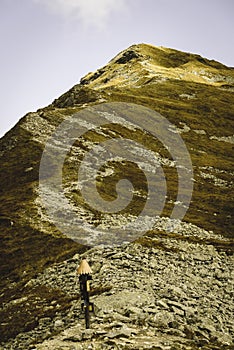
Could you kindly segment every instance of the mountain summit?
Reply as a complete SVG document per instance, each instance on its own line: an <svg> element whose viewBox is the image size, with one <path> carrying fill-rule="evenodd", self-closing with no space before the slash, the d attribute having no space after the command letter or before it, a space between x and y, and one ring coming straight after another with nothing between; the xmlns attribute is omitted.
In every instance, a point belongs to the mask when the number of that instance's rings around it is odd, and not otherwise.
<svg viewBox="0 0 234 350"><path fill-rule="evenodd" d="M2 301L4 306L1 312L2 324L1 335L4 349L17 348L27 349L36 342L36 332L38 343L64 329L69 318L75 322L75 314L70 310L77 307L77 293L73 293L72 269L84 252L91 261L91 269L96 272L102 286L96 284L97 306L102 307L110 302L113 313L118 312L112 293L119 295L122 313L114 322L133 322L135 328L140 326L140 318L148 331L140 337L139 329L122 330L119 335L113 336L113 347L117 337L129 338L131 332L139 336L138 348L144 348L143 336L150 338L150 332L163 332L162 339L168 335L193 340L192 346L208 345L223 346L230 343L231 321L223 299L217 307L226 309L226 316L220 315L217 310L207 316L206 326L202 319L206 302L212 304L212 300L225 289L228 302L229 294L228 283L231 264L229 260L233 252L232 221L233 205L230 194L233 189L233 115L234 69L213 60L209 60L198 55L162 47L141 44L133 45L116 56L105 66L83 77L80 82L46 107L25 115L0 141L0 177L1 275ZM127 225L129 218L137 217L146 204L148 187L145 173L131 162L121 159L101 166L97 173L97 190L104 202L114 203L118 196L116 184L126 178L132 185L132 203L118 211L104 214L96 208L92 208L93 196L91 191L91 204L84 201L81 190L77 184L77 172L86 155L94 146L99 152L103 142L113 139L130 139L138 143L143 143L148 152L137 149L138 156L142 157L142 168L148 171L149 165L144 165L147 157L151 162L153 157L162 170L159 184L165 187L165 194L158 191L165 204L155 223L149 229L149 221L144 222L146 232L132 242L116 248L90 248L89 241L85 244L60 229L60 225L72 226L72 220L65 222L69 210L59 196L51 182L46 184L43 200L40 194L40 173L43 156L50 137L75 114L79 115L79 126L87 127L86 113L90 115L100 107L96 120L107 117L111 107L121 104L127 109L119 115L114 111L110 119L96 130L90 123L89 130L73 141L69 150L64 157L62 184L66 198L72 205L76 214L88 223L79 231L103 227L111 232L112 226ZM174 207L182 208L184 204L179 198L180 169L185 168L182 155L175 160L172 147L155 138L153 134L160 128L160 121L156 123L156 115L160 114L169 125L171 141L176 133L185 146L191 160L190 179L193 187L190 202L183 220L177 220L177 225L167 230ZM181 280L186 272L183 267L188 265L188 274L183 288L173 276L170 281L174 300L169 299L166 289L166 274L160 282L165 294L151 290L149 303L147 291L143 291L138 275L145 281L150 269L163 269L164 260L171 269L174 260ZM143 122L151 128L151 133L132 125L130 119L123 123L125 111L134 116L130 106L139 106L140 111L147 111L142 117ZM207 282L211 272L215 283L209 282L208 290L198 289L193 294L188 283L196 284L202 273ZM101 264L105 263L110 275L120 283L121 291L106 285L108 276ZM150 307L145 311L148 318L143 322L139 309L143 306L137 300L137 293L141 293L143 302ZM59 157L53 156L46 172L56 175ZM50 322L56 322L58 315L68 320L53 330L48 331ZM61 153L65 144L53 138L53 149ZM59 217L59 225L55 224L45 207L45 202L49 204L51 212ZM137 302L128 310L123 300L125 295ZM156 272L151 277L152 285L157 280L161 277ZM195 298L202 298L195 315ZM205 299L213 288L217 289L209 301ZM99 311L100 322L107 322L106 316ZM119 279L112 274L116 262ZM56 268L66 282L66 286L56 274ZM80 341L91 339L88 335L81 335ZM122 269L128 288L121 280ZM143 259L145 265L141 268L137 259ZM86 167L87 172L91 178L93 169ZM101 334L93 332L93 338L98 338ZM159 312L162 318L151 317ZM48 344L38 349L50 349ZM70 280L65 276L66 265ZM191 278L194 270L197 280ZM191 322L198 323L192 329ZM169 322L163 323L164 315ZM185 188L182 194L188 196ZM126 349L134 349L130 344ZM189 292L186 300L186 287ZM226 336L222 338L222 329Z"/></svg>
<svg viewBox="0 0 234 350"><path fill-rule="evenodd" d="M150 83L163 81L166 79L172 79L203 83L210 85L219 86L225 85L229 82L234 82L229 78L225 74L227 67L213 60L206 59L198 55L182 52L172 49L161 47L155 47L148 45L142 44L140 45L134 45L120 53L114 58L104 67L98 70L94 73L89 73L81 80L81 84L88 85L94 89L103 88L116 85L120 86L130 86L135 87L144 85ZM216 74L219 69L219 75ZM126 75L126 67L128 71Z"/></svg>

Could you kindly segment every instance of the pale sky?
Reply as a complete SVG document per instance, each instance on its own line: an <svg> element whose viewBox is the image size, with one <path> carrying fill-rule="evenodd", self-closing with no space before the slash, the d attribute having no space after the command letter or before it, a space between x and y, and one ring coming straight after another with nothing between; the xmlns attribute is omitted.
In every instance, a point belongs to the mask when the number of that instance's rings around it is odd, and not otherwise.
<svg viewBox="0 0 234 350"><path fill-rule="evenodd" d="M0 137L16 124L18 120L28 112L44 107L79 82L80 78L104 65L119 52L133 44L146 43L156 46L162 46L199 54L205 57L219 61L228 66L234 66L234 0L228 0L0 0L0 40L1 44L0 67L1 78L0 83L1 106L0 119Z"/></svg>

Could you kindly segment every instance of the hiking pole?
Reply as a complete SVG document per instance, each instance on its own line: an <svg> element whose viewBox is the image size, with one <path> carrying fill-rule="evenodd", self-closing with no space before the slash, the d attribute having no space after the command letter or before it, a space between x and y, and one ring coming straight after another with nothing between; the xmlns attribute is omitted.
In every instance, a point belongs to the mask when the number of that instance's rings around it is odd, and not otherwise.
<svg viewBox="0 0 234 350"><path fill-rule="evenodd" d="M92 279L91 273L92 273L91 269L86 259L83 259L77 269L77 274L79 275L79 279L80 287L81 297L83 301L81 305L85 315L85 320L86 328L87 330L90 326L90 312L93 312L94 307L93 306L93 302L92 304L89 300L90 282Z"/></svg>

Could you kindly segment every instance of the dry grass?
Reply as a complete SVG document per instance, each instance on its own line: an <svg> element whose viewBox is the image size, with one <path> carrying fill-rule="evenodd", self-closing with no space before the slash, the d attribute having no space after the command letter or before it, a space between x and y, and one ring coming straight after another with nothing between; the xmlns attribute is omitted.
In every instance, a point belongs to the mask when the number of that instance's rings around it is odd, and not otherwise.
<svg viewBox="0 0 234 350"><path fill-rule="evenodd" d="M101 69L95 77L91 74L83 80L82 85L77 85L58 99L53 104L38 112L52 125L56 126L67 116L79 110L82 104L87 103L91 105L100 102L100 98L108 102L129 102L148 107L160 113L180 129L185 124L190 130L181 134L190 153L194 168L194 189L191 204L185 217L186 221L229 238L233 238L233 207L231 187L217 186L211 178L202 178L200 172L202 167L209 167L209 170L202 170L231 184L233 171L233 149L230 143L213 140L210 136L230 136L233 129L234 114L232 84L222 81L211 81L200 77L194 79L193 70L204 70L206 74L217 74L228 77L233 77L233 69L228 69L220 63L204 59L198 56L163 48L157 48L143 45L140 49L141 62L151 56L148 67L141 63L134 61L134 57L125 58L126 68L119 56L111 62L112 67ZM44 267L67 258L86 249L69 239L61 236L56 228L49 222L45 224L43 233L36 225L40 219L35 204L35 189L38 185L38 174L43 145L33 140L30 132L23 127L23 120L0 141L1 162L0 181L0 235L1 239L0 256L0 271L3 301L6 302L18 297L22 293L24 284L34 275L43 270ZM10 307L3 315L3 323L7 323L2 334L3 340L20 332L28 330L35 326L35 318L49 315L43 307L39 310L33 308L22 310L20 304L16 308ZM108 178L98 178L98 189L104 199L110 200L115 198L115 185L127 168L127 178L144 194L147 190L144 174L131 164L127 163L115 167L115 174ZM139 143L145 142L146 147L159 152L163 157L170 157L165 147L140 131L130 135L124 127L112 125L103 140L94 133L87 133L86 139L99 142L112 136L111 131L122 137L131 137ZM23 290L32 302L38 295L43 305L47 305L54 298L61 301L61 308L69 308L70 302L61 292L39 286L37 290ZM168 184L167 194L172 203L176 197L178 180L176 171L172 168L164 168ZM168 249L161 242L151 238L158 235L166 236L164 232L149 232L146 237L141 237L138 242L147 246L154 246L159 249ZM77 165L66 163L64 169L64 182L75 181L77 177ZM225 243L215 239L198 243L210 244L231 254L232 250L231 243ZM143 198L133 197L133 203L125 210L137 215L144 204ZM162 215L169 216L173 206L168 199ZM73 193L72 199L76 204L83 205L79 193ZM22 326L22 319L29 317L29 311L36 317L29 319L28 323ZM124 68L128 72L123 79L119 75ZM152 69L155 76L141 74ZM186 239L178 235L171 234L173 239ZM100 214L95 213L96 219L101 220ZM167 79L159 78L167 72ZM34 169L29 172L24 171L29 167ZM203 130L200 134L193 130ZM13 313L18 313L14 321ZM196 241L192 236L189 240ZM12 282L14 287L9 289ZM113 86L118 82L119 86Z"/></svg>

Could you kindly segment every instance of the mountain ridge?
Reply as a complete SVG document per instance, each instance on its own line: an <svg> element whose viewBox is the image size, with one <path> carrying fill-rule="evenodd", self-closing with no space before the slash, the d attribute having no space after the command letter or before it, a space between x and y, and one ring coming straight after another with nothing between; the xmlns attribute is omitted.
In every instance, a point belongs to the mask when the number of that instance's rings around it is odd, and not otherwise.
<svg viewBox="0 0 234 350"><path fill-rule="evenodd" d="M184 219L177 231L169 233L165 230L165 223L176 200L176 183L175 168L169 166L165 168L168 184L168 197L162 217L154 228L135 243L150 250L156 249L177 254L184 250L184 244L196 245L200 247L213 247L216 257L219 253L232 256L233 250L233 203L229 200L233 185L233 110L234 69L212 60L208 60L200 56L171 49L154 47L150 45L138 44L124 50L103 67L93 73L89 73L77 84L46 107L26 115L0 141L1 187L0 191L1 260L1 282L3 303L14 301L19 292L28 295L40 293L48 300L55 291L41 284L36 291L30 287L30 281L52 264L62 262L89 249L63 235L55 226L43 209L38 190L38 180L41 156L48 138L64 120L86 108L101 104L116 102L134 103L150 108L164 116L173 124L187 146L193 164L194 178L194 190L191 204ZM76 152L82 155L89 146L97 141L97 135L91 133L74 145L74 151L70 160L80 161L81 158L74 156ZM72 184L76 179L77 165L68 162L65 167L66 179ZM8 327L13 321L9 319L4 327L4 341L27 329L15 324L16 334L12 334ZM98 213L85 208L85 213L92 222L105 223ZM125 129L121 126L106 131L105 138L110 134L124 137ZM112 183L106 181L103 190L104 198L112 198ZM73 195L72 187L67 186L68 194L83 211L81 197ZM154 149L160 150L162 159L170 159L167 150L155 144ZM68 298L59 294L65 309ZM138 138L143 139L143 134L139 133ZM59 208L59 203L54 202L54 206ZM143 178L136 178L139 184ZM134 175L135 169L130 169ZM2 316L6 317L4 310Z"/></svg>

